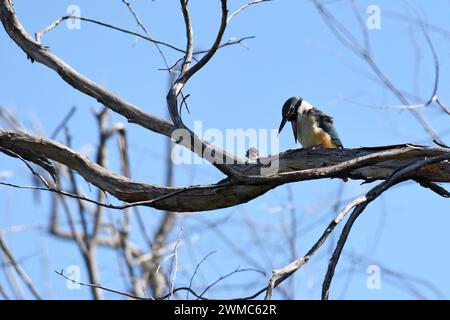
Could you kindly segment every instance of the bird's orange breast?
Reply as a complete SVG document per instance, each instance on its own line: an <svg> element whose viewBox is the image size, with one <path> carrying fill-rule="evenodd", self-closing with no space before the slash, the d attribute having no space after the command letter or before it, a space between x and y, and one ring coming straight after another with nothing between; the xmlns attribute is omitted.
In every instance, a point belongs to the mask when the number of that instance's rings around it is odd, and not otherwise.
<svg viewBox="0 0 450 320"><path fill-rule="evenodd" d="M337 148L337 147L332 141L331 136L322 130L316 134L316 138L319 145L326 148Z"/></svg>

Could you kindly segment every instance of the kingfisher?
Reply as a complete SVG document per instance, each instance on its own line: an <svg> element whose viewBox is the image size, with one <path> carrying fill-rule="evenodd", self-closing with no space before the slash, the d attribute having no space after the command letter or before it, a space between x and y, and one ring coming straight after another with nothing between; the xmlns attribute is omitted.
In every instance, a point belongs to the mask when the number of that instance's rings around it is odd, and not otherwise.
<svg viewBox="0 0 450 320"><path fill-rule="evenodd" d="M314 147L335 148L343 148L343 147L333 123L333 119L332 118L313 106L301 97L296 96L288 99L284 104L282 110L282 120L280 125L278 134L281 132L287 121L290 121L292 126L295 142L299 141L304 148Z"/></svg>

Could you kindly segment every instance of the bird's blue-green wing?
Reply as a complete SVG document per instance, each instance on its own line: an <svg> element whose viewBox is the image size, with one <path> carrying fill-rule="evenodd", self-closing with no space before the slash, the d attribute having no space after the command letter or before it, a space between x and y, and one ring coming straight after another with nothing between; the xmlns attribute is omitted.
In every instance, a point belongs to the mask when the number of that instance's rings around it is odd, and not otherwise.
<svg viewBox="0 0 450 320"><path fill-rule="evenodd" d="M343 148L342 142L341 142L337 132L333 124L333 120L332 118L321 111L317 109L314 109L315 116L317 117L319 126L326 132L330 135L332 142L338 147Z"/></svg>

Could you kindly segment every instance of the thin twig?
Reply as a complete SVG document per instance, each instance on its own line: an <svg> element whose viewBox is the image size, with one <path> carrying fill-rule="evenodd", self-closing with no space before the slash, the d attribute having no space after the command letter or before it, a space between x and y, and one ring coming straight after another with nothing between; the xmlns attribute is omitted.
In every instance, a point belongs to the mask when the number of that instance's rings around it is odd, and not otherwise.
<svg viewBox="0 0 450 320"><path fill-rule="evenodd" d="M77 281L69 277L64 274L64 270L58 271L53 271L67 280L79 285L88 287L93 288L95 288L114 293L124 296L134 299L139 300L148 300L145 298L133 295L127 293L112 289L96 284L82 283L84 282Z"/></svg>
<svg viewBox="0 0 450 320"><path fill-rule="evenodd" d="M169 272L169 275L173 274L171 281L170 289L171 297L173 297L174 291L175 282L178 269L178 248L181 242L181 235L183 231L183 226L181 225L173 251L172 261Z"/></svg>
<svg viewBox="0 0 450 320"><path fill-rule="evenodd" d="M432 54L434 64L435 72L435 76L432 93L429 98L425 104L426 107L433 102L437 97L437 93L439 84L440 74L440 65L438 56L434 46L429 35L426 28L426 24L423 18L418 18L420 28L424 36ZM413 10L417 17L419 17L419 14L415 8L407 2L403 2L407 5Z"/></svg>
<svg viewBox="0 0 450 320"><path fill-rule="evenodd" d="M226 42L221 44L218 49L219 49L233 45L239 44L245 48L248 48L244 43L245 40L253 39L257 37L255 36L247 36L237 39L230 39ZM158 70L163 71L171 71L185 58L181 57L183 58L178 59L172 66L158 69ZM207 53L209 51L207 50L202 50L198 51L194 51L193 54L193 60L198 61L195 56L201 54Z"/></svg>
<svg viewBox="0 0 450 320"><path fill-rule="evenodd" d="M29 169L33 176L37 177L47 188L50 188L50 186L48 182L46 181L44 177L43 177L35 171L32 167L23 157L16 153L8 149L3 149L5 148L0 147L0 151L5 153L8 154L8 153L13 156L21 160L27 167Z"/></svg>
<svg viewBox="0 0 450 320"><path fill-rule="evenodd" d="M272 0L253 0L246 4L241 7L230 15L227 20L227 24L229 23L231 19L246 9L252 5L259 4L257 3L268 2Z"/></svg>
<svg viewBox="0 0 450 320"><path fill-rule="evenodd" d="M239 265L235 270L232 271L225 275L221 276L216 280L205 288L197 299L199 299L212 287L221 281L237 273L251 271L257 272L262 274L265 275L264 272L261 271L256 269L249 268L241 269Z"/></svg>
<svg viewBox="0 0 450 320"><path fill-rule="evenodd" d="M189 286L190 289L192 286L193 280L198 271L200 267L209 257L217 252L217 250L214 250L210 252L197 264L193 274L192 275L190 279ZM187 300L189 297L189 291L187 291L186 298Z"/></svg>
<svg viewBox="0 0 450 320"><path fill-rule="evenodd" d="M68 15L70 16L64 16L60 18L46 28L39 32L36 32L35 35L36 42L41 43L41 39L43 35L57 27L61 23L66 20L72 19L89 22L95 24L99 25L118 31L135 36L156 44L165 46L179 52L184 53L184 50L165 42L157 40L149 36L143 35L139 33L127 30L110 24L106 23L93 19L83 17Z"/></svg>
<svg viewBox="0 0 450 320"><path fill-rule="evenodd" d="M438 97L435 97L434 101L446 114L450 115L450 108L448 107L442 102L441 101Z"/></svg>
<svg viewBox="0 0 450 320"><path fill-rule="evenodd" d="M141 20L131 5L128 0L122 0L122 1L127 7L130 12L133 16L137 24L144 32L148 37L153 39L153 38L150 33ZM167 59L162 50L159 43L155 42L153 42L163 61L167 69L168 67L168 63Z"/></svg>
<svg viewBox="0 0 450 320"><path fill-rule="evenodd" d="M51 139L55 139L59 133L67 124L76 111L77 107L73 105L67 114L60 123L54 130L52 134L50 136Z"/></svg>
<svg viewBox="0 0 450 320"><path fill-rule="evenodd" d="M444 188L434 183L428 181L416 179L416 180L422 187L427 188L439 195L445 198L449 198L450 196L450 192L448 191Z"/></svg>
<svg viewBox="0 0 450 320"><path fill-rule="evenodd" d="M359 45L358 42L349 30L342 25L319 1L313 0L313 2L329 29L341 43L365 61L376 75L384 84L396 97L403 105L410 105L405 96L385 74L379 66L375 63L374 59L369 52ZM407 109L421 125L432 139L440 141L440 138L434 129L425 118L417 110L411 109Z"/></svg>
<svg viewBox="0 0 450 320"><path fill-rule="evenodd" d="M47 188L32 186L25 186L13 184L12 183L0 182L0 185L2 185L20 189L39 190L43 191L47 191L56 193L73 198L78 199L102 206L106 208L121 210L137 206L155 204L155 203L169 198L184 192L191 190L209 189L213 189L227 186L235 183L230 182L225 182L221 184L205 186L195 186L182 188L173 192L164 195L150 200L140 201L122 205L114 205L106 203L101 203L95 200L86 197L82 195L75 194L57 189L51 187Z"/></svg>
<svg viewBox="0 0 450 320"><path fill-rule="evenodd" d="M366 52L370 55L371 55L370 39L368 33L368 29L366 24L360 12L357 8L355 0L351 0L351 4L353 12L355 16L361 31L363 35L364 43L364 48Z"/></svg>
<svg viewBox="0 0 450 320"><path fill-rule="evenodd" d="M11 299L3 287L3 286L0 285L0 297L1 297L5 300L9 300Z"/></svg>

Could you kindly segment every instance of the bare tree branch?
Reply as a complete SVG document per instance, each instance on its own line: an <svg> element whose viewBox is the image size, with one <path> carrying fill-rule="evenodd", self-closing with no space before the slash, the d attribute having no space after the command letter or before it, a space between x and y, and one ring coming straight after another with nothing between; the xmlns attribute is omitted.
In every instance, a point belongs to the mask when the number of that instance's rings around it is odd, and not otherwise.
<svg viewBox="0 0 450 320"><path fill-rule="evenodd" d="M343 228L340 237L330 260L322 287L322 299L327 300L329 296L329 289L333 278L334 272L345 244L352 227L354 223L370 202L374 200L391 187L405 180L410 178L410 174L424 166L429 164L439 162L445 159L449 160L449 155L443 155L434 157L423 160L417 161L396 171L389 179L381 183L369 191L366 195L366 200L356 206Z"/></svg>
<svg viewBox="0 0 450 320"><path fill-rule="evenodd" d="M62 144L50 140L46 138L33 136L27 133L4 130L0 130L0 147L10 150L22 156L23 151L36 153L63 164L76 171L88 181L125 202L145 205L168 211L203 211L232 206L237 204L246 202L284 183L307 180L327 178L345 178L371 180L386 179L396 170L410 163L426 157L448 154L448 149L405 145L369 148L337 150L333 149L305 149L291 150L272 157L279 160L279 168L277 174L267 177L260 176L261 170L261 164L246 164L234 167L236 172L240 172L241 182L232 182L224 180L212 185L194 186L181 188L160 186L134 182L130 179L113 173L96 164ZM444 160L442 163L429 165L415 172L414 178L422 178L432 182L450 182L450 164ZM124 208L131 205L116 206L116 208Z"/></svg>
<svg viewBox="0 0 450 320"><path fill-rule="evenodd" d="M227 4L227 0L221 0L221 7L222 15L219 30L216 37L215 41L210 49L195 65L190 68L189 67L192 58L193 50L193 40L192 27L190 22L189 13L187 9L187 0L180 0L182 4L183 14L185 18L187 37L187 46L185 62L184 67L180 75L175 84L182 85L180 86L174 86L175 91L177 96L178 93L187 82L191 76L192 76L207 64L212 57L213 57L221 43L221 41L227 25L227 17L228 11ZM176 125L178 123L173 119L172 119ZM188 63L186 68L186 62ZM171 114L172 118L174 116Z"/></svg>
<svg viewBox="0 0 450 320"><path fill-rule="evenodd" d="M129 294L128 293L112 289L96 284L92 284L80 282L73 279L69 277L64 274L64 270L59 271L59 272L55 270L55 273L61 276L67 280L79 285L88 287L93 288L99 289L110 292L130 298L138 300L145 300L146 298L136 296Z"/></svg>
<svg viewBox="0 0 450 320"><path fill-rule="evenodd" d="M204 257L203 257L201 261L197 264L193 274L192 275L190 279L189 286L190 289L192 286L193 280L198 271L200 267L203 263L204 262L212 255L218 251L216 250L210 252ZM187 300L189 297L189 291L187 291L186 298Z"/></svg>
<svg viewBox="0 0 450 320"><path fill-rule="evenodd" d="M1 297L5 300L10 300L10 299L9 295L8 295L3 287L3 286L0 285L0 297Z"/></svg>
<svg viewBox="0 0 450 320"><path fill-rule="evenodd" d="M342 220L351 209L358 205L367 201L366 196L361 196L351 202L345 206L343 210L339 212L339 213L334 220L333 219L320 237L307 253L302 257L294 261L287 266L281 269L274 270L268 286L265 298L267 300L272 300L272 292L274 288L275 288L288 278L300 268L310 260L310 259L317 251L323 244L334 229Z"/></svg>
<svg viewBox="0 0 450 320"><path fill-rule="evenodd" d="M253 0L248 3L242 6L237 10L230 15L227 19L227 25L230 21L230 20L243 11L249 7L256 4L264 2L268 2L272 0Z"/></svg>
<svg viewBox="0 0 450 320"><path fill-rule="evenodd" d="M236 269L222 276L221 276L216 280L205 288L197 299L201 299L208 290L215 285L221 281L237 273L252 271L260 273L264 275L265 275L264 272L263 272L259 270L249 268L241 269L239 265Z"/></svg>
<svg viewBox="0 0 450 320"><path fill-rule="evenodd" d="M439 195L445 198L449 198L450 196L450 192L448 191L444 188L434 183L423 180L417 180L417 181L422 187L427 188Z"/></svg>
<svg viewBox="0 0 450 320"><path fill-rule="evenodd" d="M135 36L153 43L159 45L165 46L169 48L179 52L184 53L184 50L165 42L157 40L148 35L143 35L139 33L127 30L110 24L106 23L93 19L83 17L75 16L63 16L58 19L52 24L41 31L35 33L36 42L40 44L42 36L49 32L55 28L64 21L71 19L89 22L95 24L112 29L118 31Z"/></svg>
<svg viewBox="0 0 450 320"><path fill-rule="evenodd" d="M55 139L61 130L67 126L67 124L76 111L76 106L72 106L68 113L67 114L62 120L60 124L56 127L50 136L51 139Z"/></svg>
<svg viewBox="0 0 450 320"><path fill-rule="evenodd" d="M8 247L1 233L0 235L0 249L5 255L17 273L29 289L33 296L37 299L42 299L42 297L37 290L32 282L32 281L25 271L23 269L17 262L14 256L11 251Z"/></svg>

